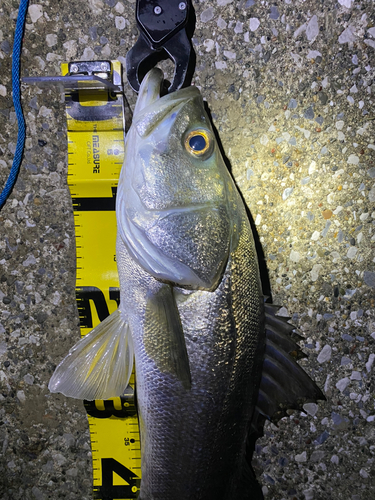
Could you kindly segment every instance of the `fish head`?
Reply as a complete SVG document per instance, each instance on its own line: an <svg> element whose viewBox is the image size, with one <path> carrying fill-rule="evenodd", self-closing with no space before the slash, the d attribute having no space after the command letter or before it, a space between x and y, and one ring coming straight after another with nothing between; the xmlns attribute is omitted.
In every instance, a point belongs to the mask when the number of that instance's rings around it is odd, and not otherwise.
<svg viewBox="0 0 375 500"><path fill-rule="evenodd" d="M134 113L132 126L128 132L124 164L120 177L117 199L117 218L120 235L132 256L143 268L158 279L189 288L211 290L217 286L228 258L232 228L231 209L234 187L222 157L199 90L193 86L160 97L160 91L163 75L159 69L152 69L142 82Z"/></svg>

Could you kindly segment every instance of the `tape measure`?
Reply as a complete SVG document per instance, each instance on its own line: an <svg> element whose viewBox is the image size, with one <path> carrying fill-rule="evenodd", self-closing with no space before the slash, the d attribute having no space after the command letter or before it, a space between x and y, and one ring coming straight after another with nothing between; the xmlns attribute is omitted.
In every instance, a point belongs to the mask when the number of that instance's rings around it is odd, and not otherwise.
<svg viewBox="0 0 375 500"><path fill-rule="evenodd" d="M124 156L124 142L125 112L121 76L121 64L117 61L101 61L83 62L62 63L61 69L62 77L55 77L65 86L68 150L68 183L72 199L75 223L77 268L76 281L76 295L82 336L87 333L116 309L120 300L115 247L116 229L115 204L118 180ZM141 471L141 459L139 429L134 395L135 377L134 372L123 396L104 401L84 401L90 429L93 470L93 492L95 499L108 500L126 500L136 498L140 489Z"/></svg>

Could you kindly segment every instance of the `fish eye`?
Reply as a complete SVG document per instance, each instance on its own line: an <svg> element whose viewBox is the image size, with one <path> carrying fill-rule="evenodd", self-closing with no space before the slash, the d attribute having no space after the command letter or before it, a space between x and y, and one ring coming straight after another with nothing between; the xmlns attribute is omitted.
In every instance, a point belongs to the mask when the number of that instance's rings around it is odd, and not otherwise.
<svg viewBox="0 0 375 500"><path fill-rule="evenodd" d="M207 156L212 150L213 144L213 140L211 134L208 130L198 129L190 132L187 136L185 140L185 147L188 152L194 156L198 157Z"/></svg>

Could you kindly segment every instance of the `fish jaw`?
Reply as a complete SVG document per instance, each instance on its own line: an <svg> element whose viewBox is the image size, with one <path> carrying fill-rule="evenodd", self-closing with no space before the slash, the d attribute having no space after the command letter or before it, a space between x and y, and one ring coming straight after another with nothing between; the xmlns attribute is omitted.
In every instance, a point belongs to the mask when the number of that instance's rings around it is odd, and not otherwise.
<svg viewBox="0 0 375 500"><path fill-rule="evenodd" d="M151 71L142 83L133 123L127 137L125 160L118 187L116 209L119 233L133 258L149 273L157 279L187 288L210 290L216 289L228 259L235 215L232 208L233 186L218 147L198 89L190 87L162 97L158 94L160 86L160 73ZM207 138L208 154L198 158L185 146L188 138L196 133Z"/></svg>

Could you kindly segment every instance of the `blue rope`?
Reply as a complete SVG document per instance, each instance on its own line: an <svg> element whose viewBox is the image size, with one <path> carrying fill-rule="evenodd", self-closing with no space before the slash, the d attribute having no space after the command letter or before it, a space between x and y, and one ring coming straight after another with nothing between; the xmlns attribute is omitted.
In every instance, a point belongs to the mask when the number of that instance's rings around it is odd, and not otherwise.
<svg viewBox="0 0 375 500"><path fill-rule="evenodd" d="M28 4L28 0L20 0L20 5L17 20L14 38L12 58L12 84L13 102L16 114L18 125L18 131L17 142L13 162L9 176L4 188L0 195L0 210L11 192L17 177L22 159L26 133L25 121L24 118L21 105L20 78L20 60L23 34Z"/></svg>

